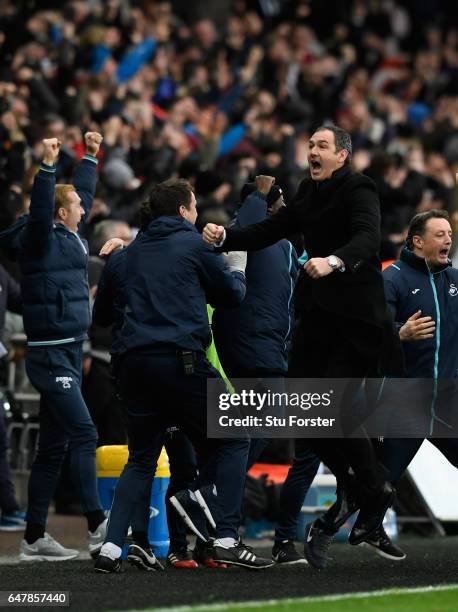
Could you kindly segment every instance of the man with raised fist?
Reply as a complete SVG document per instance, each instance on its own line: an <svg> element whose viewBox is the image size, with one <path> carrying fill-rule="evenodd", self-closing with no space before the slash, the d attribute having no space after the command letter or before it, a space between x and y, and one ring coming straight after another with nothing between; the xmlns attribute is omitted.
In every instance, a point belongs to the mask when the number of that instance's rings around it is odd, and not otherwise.
<svg viewBox="0 0 458 612"><path fill-rule="evenodd" d="M39 423L40 433L37 453L32 467L28 490L27 526L20 550L20 560L67 560L78 556L78 551L65 548L45 532L49 505L55 490L62 462L68 447L70 453L72 478L82 502L89 529L89 552L95 556L102 545L106 529L106 519L101 507L96 485L95 457L97 433L81 394L82 346L91 320L87 274L88 251L87 242L78 235L78 227L90 210L95 192L97 156L102 139L100 133L88 132L84 136L86 152L75 173L73 185L55 185L55 168L61 146L57 138L43 139L44 154L41 166L34 180L29 214L22 217L0 237L0 242L19 262L22 273L23 315L28 347L26 359L27 374L40 395Z"/></svg>

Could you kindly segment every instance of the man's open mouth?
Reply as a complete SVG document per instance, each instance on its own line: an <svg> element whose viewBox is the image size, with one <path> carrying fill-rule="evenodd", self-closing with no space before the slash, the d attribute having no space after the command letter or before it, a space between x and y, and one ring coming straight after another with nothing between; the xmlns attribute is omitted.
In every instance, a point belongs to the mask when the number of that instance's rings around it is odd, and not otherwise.
<svg viewBox="0 0 458 612"><path fill-rule="evenodd" d="M321 168L321 162L320 162L316 160L310 162L311 169L314 171L320 170Z"/></svg>
<svg viewBox="0 0 458 612"><path fill-rule="evenodd" d="M448 257L449 253L449 249L448 248L444 248L439 251L439 253L441 257Z"/></svg>

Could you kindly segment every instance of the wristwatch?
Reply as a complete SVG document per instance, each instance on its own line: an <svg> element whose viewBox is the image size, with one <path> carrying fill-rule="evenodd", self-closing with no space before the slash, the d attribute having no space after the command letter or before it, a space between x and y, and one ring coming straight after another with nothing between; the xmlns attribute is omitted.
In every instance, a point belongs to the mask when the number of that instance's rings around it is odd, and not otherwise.
<svg viewBox="0 0 458 612"><path fill-rule="evenodd" d="M332 269L334 272L334 270L338 270L340 267L340 262L336 256L332 255L326 258L326 260L329 265Z"/></svg>

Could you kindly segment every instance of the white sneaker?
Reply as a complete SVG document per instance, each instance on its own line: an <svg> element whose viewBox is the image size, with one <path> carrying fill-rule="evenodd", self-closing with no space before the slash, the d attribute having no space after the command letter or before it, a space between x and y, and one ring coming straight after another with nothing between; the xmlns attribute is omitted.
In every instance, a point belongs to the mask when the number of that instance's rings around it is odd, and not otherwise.
<svg viewBox="0 0 458 612"><path fill-rule="evenodd" d="M64 561L73 559L79 556L79 551L72 549L68 549L64 547L54 539L47 533L45 532L44 537L36 540L33 544L29 544L23 539L20 545L20 552L19 557L20 561Z"/></svg>
<svg viewBox="0 0 458 612"><path fill-rule="evenodd" d="M98 556L105 540L107 531L108 519L105 519L94 532L88 532L88 547L91 557L95 560Z"/></svg>

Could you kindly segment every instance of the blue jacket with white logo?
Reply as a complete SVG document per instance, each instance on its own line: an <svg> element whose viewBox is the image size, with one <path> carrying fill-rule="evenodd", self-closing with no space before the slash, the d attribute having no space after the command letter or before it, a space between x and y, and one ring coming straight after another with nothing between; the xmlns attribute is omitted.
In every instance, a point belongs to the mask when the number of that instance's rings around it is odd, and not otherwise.
<svg viewBox="0 0 458 612"><path fill-rule="evenodd" d="M223 257L203 241L201 236L193 225L180 217L162 216L151 222L146 231L140 234L124 253L116 256L105 275L118 271L120 275L125 274L125 295L126 303L123 322L112 350L119 353L142 347L173 347L203 352L212 340L207 311L207 302L216 307L236 307L245 297L245 274L238 272L230 272L226 266ZM101 300L96 309L96 317L99 321L103 316ZM104 309L109 308L106 300Z"/></svg>
<svg viewBox="0 0 458 612"><path fill-rule="evenodd" d="M234 368L248 370L266 370L279 373L287 371L287 349L293 325L293 301L292 297L299 268L295 250L289 240L283 239L275 244L261 250L248 253L246 272L247 286L245 299L238 308L224 311L218 309L214 312L212 325L217 349L222 365L228 375ZM267 203L265 197L258 192L254 192L245 199L238 212L234 227L244 227L262 221L267 217Z"/></svg>
<svg viewBox="0 0 458 612"><path fill-rule="evenodd" d="M86 241L63 225L54 223L55 187L55 168L42 164L33 185L29 215L25 215L0 235L0 246L6 247L8 254L19 261L22 273L21 288L22 293L24 326L29 345L54 345L84 340L90 321L89 292L87 277L88 248ZM90 210L95 192L97 159L87 155L81 162L76 170L73 182L87 216Z"/></svg>
<svg viewBox="0 0 458 612"><path fill-rule="evenodd" d="M424 258L419 257L405 247L400 258L384 271L385 292L396 323L399 329L418 309L422 311L422 316L431 316L436 323L435 336L430 339L403 343L407 374L408 378L458 378L458 270L448 265L435 272L430 271Z"/></svg>

